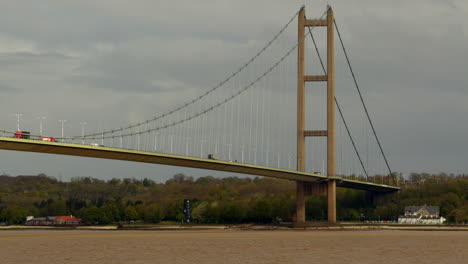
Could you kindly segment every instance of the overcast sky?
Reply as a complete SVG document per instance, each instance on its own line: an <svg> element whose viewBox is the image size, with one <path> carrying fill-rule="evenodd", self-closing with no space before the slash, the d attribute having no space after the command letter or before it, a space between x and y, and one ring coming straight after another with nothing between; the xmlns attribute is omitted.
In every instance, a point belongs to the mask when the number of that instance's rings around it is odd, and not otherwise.
<svg viewBox="0 0 468 264"><path fill-rule="evenodd" d="M16 127L15 113L24 113L23 127L38 127L37 116L47 116L44 126L48 133L57 135L59 131L58 119L68 119L68 129L79 131L79 122L86 121L90 125L125 124L142 120L189 99L215 85L256 53L288 20L305 3L307 17L319 17L325 9L327 2L332 5L371 113L393 170L405 173L414 172L442 172L468 173L468 51L468 2L460 0L370 1L295 1L272 0L246 1L148 1L141 0L63 1L10 1L0 0L0 127L13 131ZM229 175L219 173L164 166L25 153L0 151L0 170L11 175L45 173L66 180L75 176L152 178L156 180L164 180L178 172L194 175Z"/></svg>

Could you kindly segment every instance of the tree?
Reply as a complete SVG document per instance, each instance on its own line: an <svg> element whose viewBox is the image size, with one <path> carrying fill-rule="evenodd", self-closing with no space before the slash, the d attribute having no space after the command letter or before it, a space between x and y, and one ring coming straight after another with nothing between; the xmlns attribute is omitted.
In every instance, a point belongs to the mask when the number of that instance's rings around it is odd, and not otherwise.
<svg viewBox="0 0 468 264"><path fill-rule="evenodd" d="M205 217L207 209L209 205L209 203L205 201L199 204L193 208L192 213L192 220L199 223L206 223L206 217Z"/></svg>
<svg viewBox="0 0 468 264"><path fill-rule="evenodd" d="M155 185L155 182L153 180L146 178L144 178L143 182L143 186L146 187L150 187Z"/></svg>
<svg viewBox="0 0 468 264"><path fill-rule="evenodd" d="M451 213L450 217L453 218L454 222L458 223L462 223L468 222L468 202L466 202L464 206L461 206L456 209L454 209Z"/></svg>
<svg viewBox="0 0 468 264"><path fill-rule="evenodd" d="M115 185L117 185L121 183L121 180L116 178L112 178L112 179L108 181L108 184Z"/></svg>
<svg viewBox="0 0 468 264"><path fill-rule="evenodd" d="M27 209L24 208L16 205L10 205L12 206L8 206L1 211L0 218L1 219L6 222L10 225L17 224L21 224L25 222L27 214Z"/></svg>
<svg viewBox="0 0 468 264"><path fill-rule="evenodd" d="M168 220L178 220L177 217L179 214L183 214L183 200L181 199L179 200L173 200L168 202L165 207L165 218Z"/></svg>
<svg viewBox="0 0 468 264"><path fill-rule="evenodd" d="M183 173L177 173L179 174L175 174L173 177L173 181L177 183L181 183L185 181L186 177Z"/></svg>
<svg viewBox="0 0 468 264"><path fill-rule="evenodd" d="M452 212L461 204L460 199L456 193L451 192L442 196L441 203L441 215L446 216L449 221L455 221L455 214Z"/></svg>
<svg viewBox="0 0 468 264"><path fill-rule="evenodd" d="M270 203L266 200L260 200L256 202L255 202L253 207L252 207L249 215L252 220L257 223L269 223L272 221L273 217L272 212L272 208L271 203Z"/></svg>
<svg viewBox="0 0 468 264"><path fill-rule="evenodd" d="M326 201L324 197L312 196L308 198L307 198L305 206L306 208L306 218L312 220L325 220L327 215L327 208Z"/></svg>
<svg viewBox="0 0 468 264"><path fill-rule="evenodd" d="M48 215L55 216L68 215L69 213L68 209L67 208L66 201L62 200L56 200L51 203L49 203L48 208Z"/></svg>
<svg viewBox="0 0 468 264"><path fill-rule="evenodd" d="M179 213L178 215L177 213L176 220L179 222L183 222L185 219L185 217L183 213Z"/></svg>
<svg viewBox="0 0 468 264"><path fill-rule="evenodd" d="M122 220L121 213L119 207L116 203L110 203L103 205L101 208L102 211L106 220L109 220L109 222L119 221Z"/></svg>
<svg viewBox="0 0 468 264"><path fill-rule="evenodd" d="M108 219L106 219L101 209L93 205L87 208L84 208L81 215L82 218L85 223L94 224L101 224L106 223Z"/></svg>
<svg viewBox="0 0 468 264"><path fill-rule="evenodd" d="M220 219L220 209L218 204L219 203L215 201L210 203L207 205L204 216L206 223L219 223Z"/></svg>
<svg viewBox="0 0 468 264"><path fill-rule="evenodd" d="M227 202L223 204L222 203L220 210L220 220L225 223L240 223L245 217L247 213L247 209L242 205L238 203L231 202Z"/></svg>
<svg viewBox="0 0 468 264"><path fill-rule="evenodd" d="M125 215L125 219L128 221L132 221L140 219L140 217L134 206L127 206L124 211Z"/></svg>
<svg viewBox="0 0 468 264"><path fill-rule="evenodd" d="M147 223L159 223L163 217L162 211L160 207L156 204L151 204L145 208L144 217L144 221Z"/></svg>

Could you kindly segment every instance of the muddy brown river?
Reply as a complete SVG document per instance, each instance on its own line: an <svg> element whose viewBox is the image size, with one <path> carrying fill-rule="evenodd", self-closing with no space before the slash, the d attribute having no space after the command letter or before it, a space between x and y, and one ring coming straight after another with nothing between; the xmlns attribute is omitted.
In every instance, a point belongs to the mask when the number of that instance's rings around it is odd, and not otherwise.
<svg viewBox="0 0 468 264"><path fill-rule="evenodd" d="M367 231L128 231L42 230L9 230L0 232L0 263L68 263L88 264L93 263L260 263L429 263L468 263L468 231L401 231L389 230Z"/></svg>

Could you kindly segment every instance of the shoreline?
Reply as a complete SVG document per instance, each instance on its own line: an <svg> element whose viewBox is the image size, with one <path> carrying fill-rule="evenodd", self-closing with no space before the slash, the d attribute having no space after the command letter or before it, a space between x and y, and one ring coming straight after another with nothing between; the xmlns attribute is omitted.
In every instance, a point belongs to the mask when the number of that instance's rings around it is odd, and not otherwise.
<svg viewBox="0 0 468 264"><path fill-rule="evenodd" d="M116 225L96 226L59 227L49 226L0 226L0 232L3 230L58 230L109 231L129 230L138 231L223 231L283 231L287 230L300 231L311 231L315 230L326 231L369 231L388 230L411 231L468 231L468 225L454 225L450 226L442 225L431 225L427 226L417 225L377 225L355 224L344 224L328 225L312 223L307 225L301 226L271 225L256 225L252 224L230 225L125 225L120 227Z"/></svg>

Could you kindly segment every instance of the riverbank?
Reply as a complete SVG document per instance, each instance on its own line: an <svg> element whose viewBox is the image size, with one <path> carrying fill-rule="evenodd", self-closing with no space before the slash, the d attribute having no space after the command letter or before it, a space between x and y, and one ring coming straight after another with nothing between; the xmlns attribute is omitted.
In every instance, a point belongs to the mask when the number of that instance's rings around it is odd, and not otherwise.
<svg viewBox="0 0 468 264"><path fill-rule="evenodd" d="M188 225L184 224L180 225L175 224L139 225L125 225L87 226L65 227L41 226L24 226L20 225L12 226L0 226L0 230L32 230L36 229L41 230L119 230L164 231L176 231L191 230L195 231L224 230L249 230L253 231L260 230L315 230L323 231L330 230L340 231L351 230L384 230L417 231L468 231L468 225L411 225L389 224L374 224L370 225L362 224L346 224L346 223L331 225L324 224L310 223L310 224L301 226L285 225L257 225L253 224L231 225Z"/></svg>

